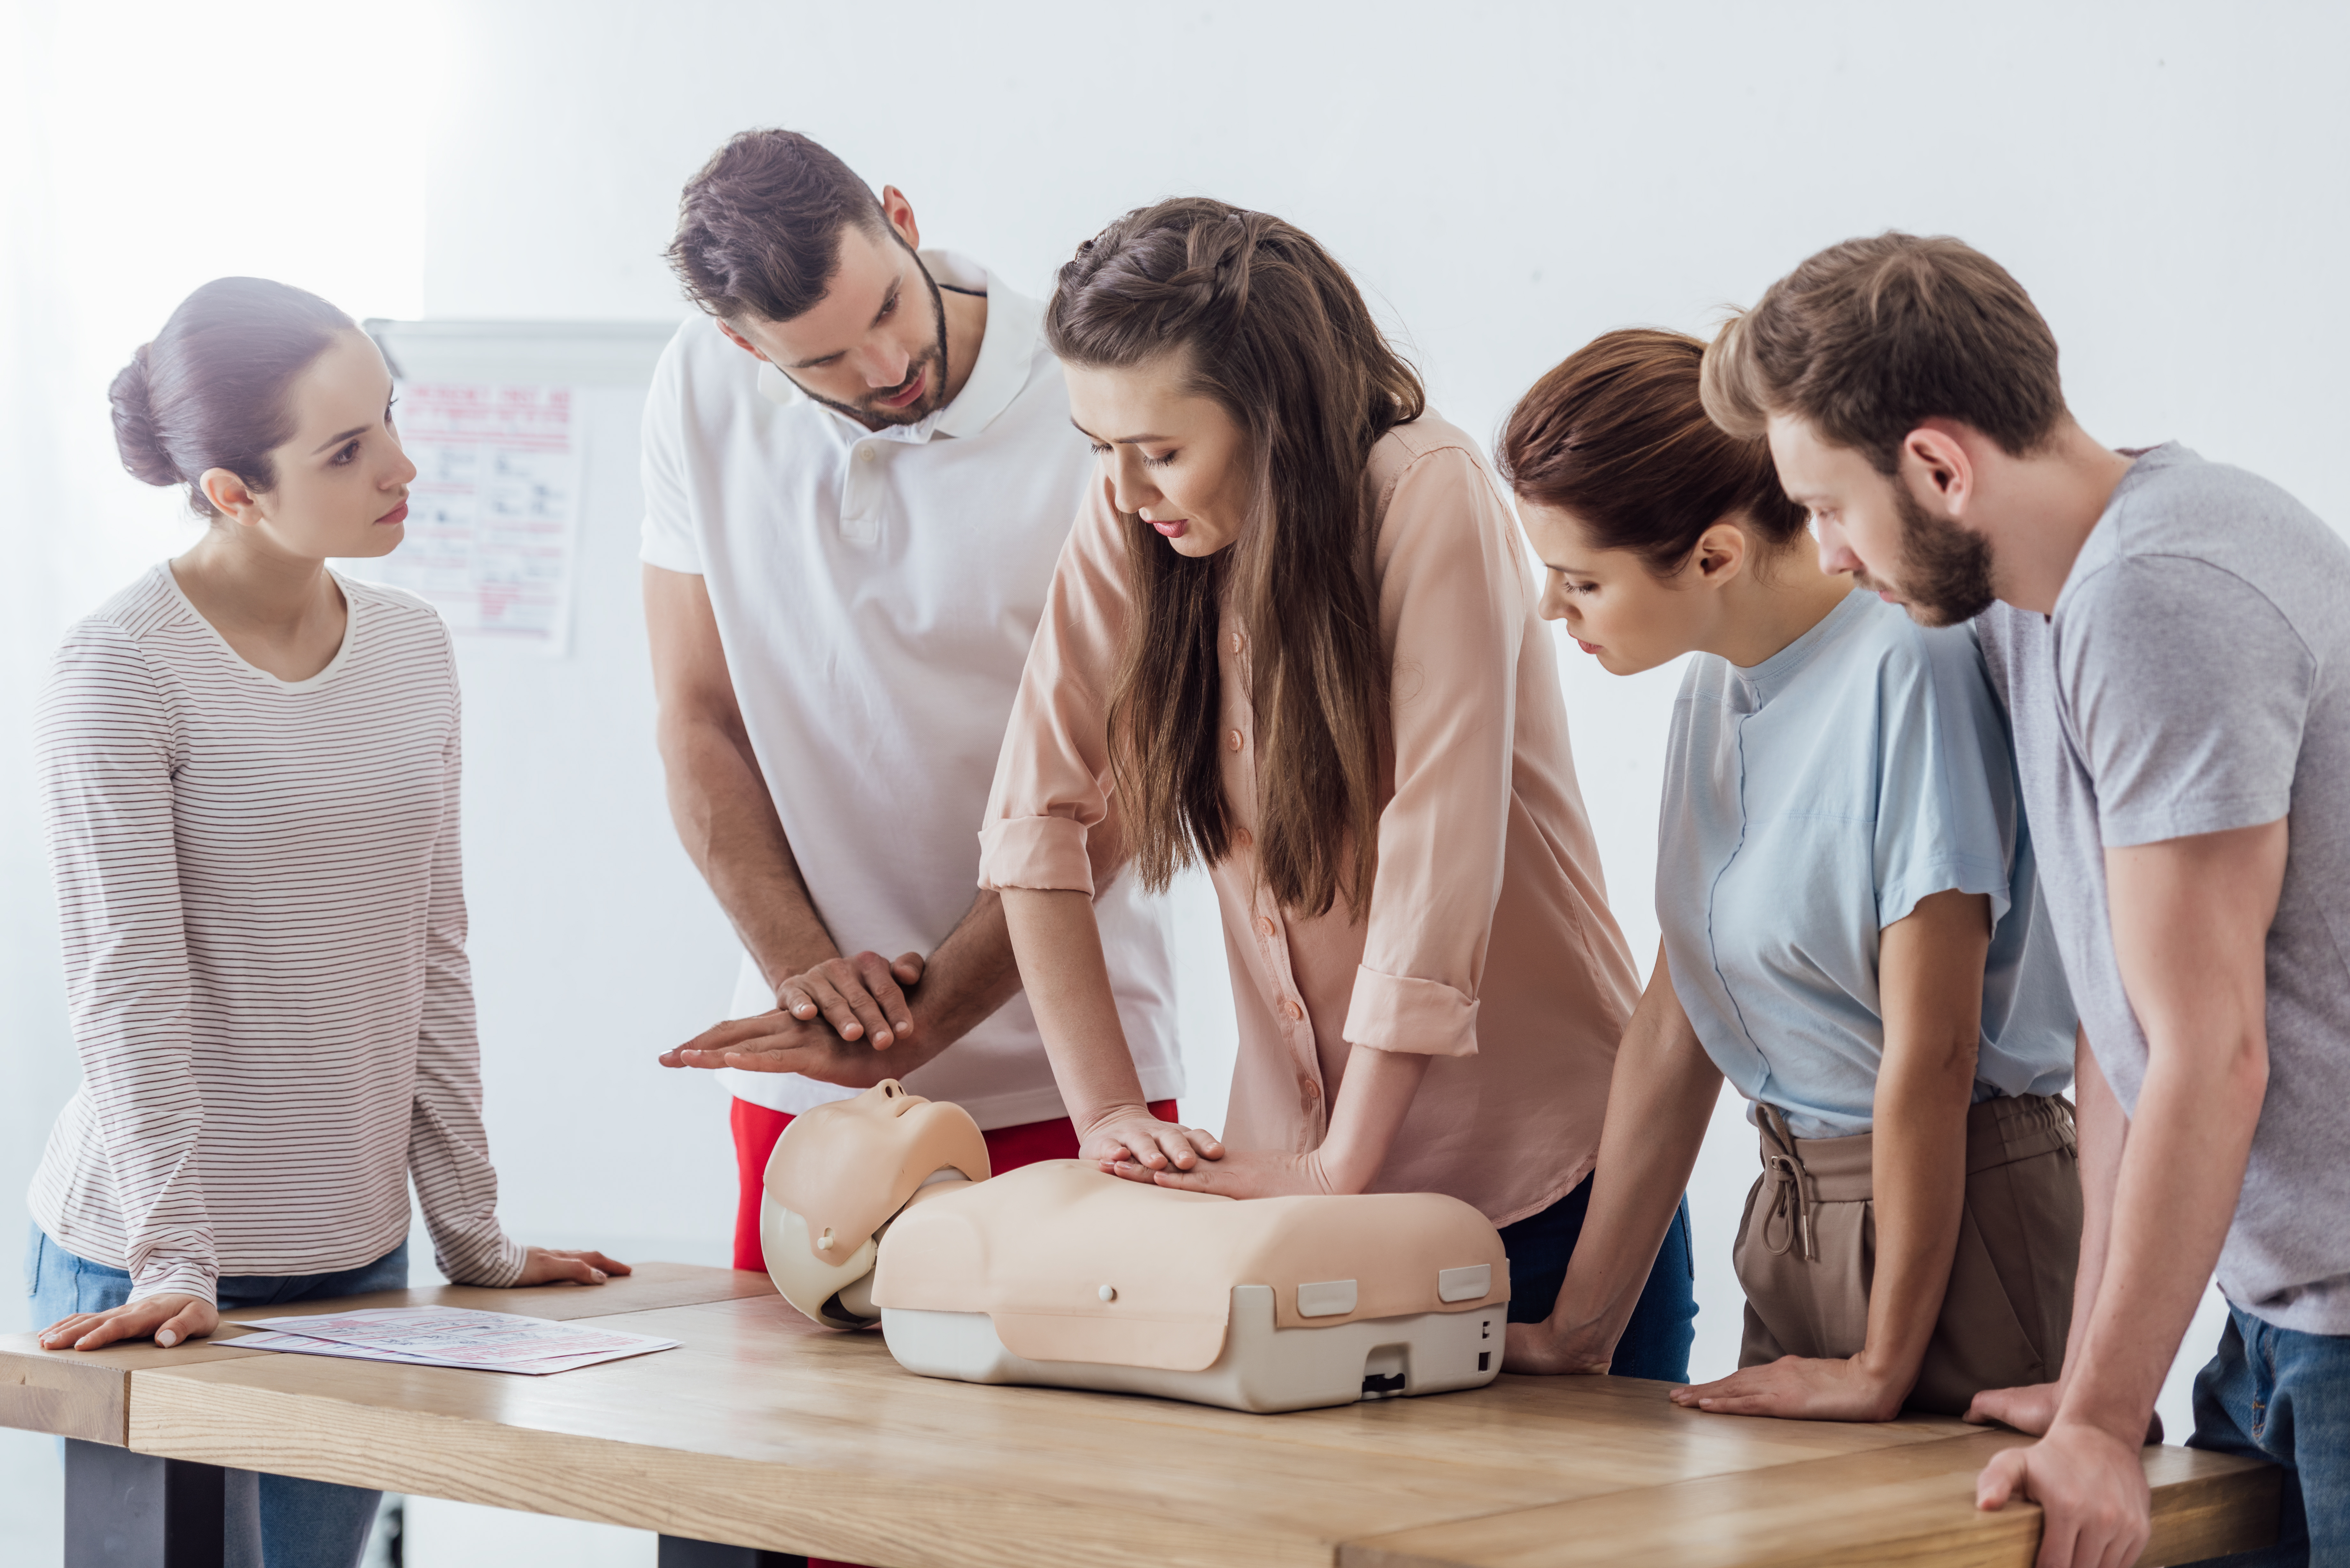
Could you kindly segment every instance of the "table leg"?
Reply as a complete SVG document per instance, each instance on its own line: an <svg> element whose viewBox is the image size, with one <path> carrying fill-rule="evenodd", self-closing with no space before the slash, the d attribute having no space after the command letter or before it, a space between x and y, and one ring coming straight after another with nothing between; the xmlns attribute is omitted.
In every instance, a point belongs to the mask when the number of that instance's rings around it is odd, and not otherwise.
<svg viewBox="0 0 2350 1568"><path fill-rule="evenodd" d="M659 1539L658 1568L806 1568L806 1559L803 1556L750 1547L723 1544L662 1534Z"/></svg>
<svg viewBox="0 0 2350 1568"><path fill-rule="evenodd" d="M65 1442L65 1568L223 1568L224 1515L224 1471L218 1467L135 1453L120 1447L71 1438Z"/></svg>

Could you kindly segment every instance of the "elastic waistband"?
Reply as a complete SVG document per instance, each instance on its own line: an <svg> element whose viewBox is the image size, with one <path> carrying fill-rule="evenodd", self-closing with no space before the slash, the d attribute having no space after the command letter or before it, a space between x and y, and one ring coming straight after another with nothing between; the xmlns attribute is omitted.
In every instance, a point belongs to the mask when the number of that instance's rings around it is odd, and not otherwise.
<svg viewBox="0 0 2350 1568"><path fill-rule="evenodd" d="M1756 1107L1762 1168L1773 1189L1765 1238L1774 1252L1800 1243L1806 1257L1817 1256L1811 1241L1810 1210L1816 1204L1868 1201L1873 1198L1873 1133L1822 1140L1793 1137L1780 1108L1759 1101ZM2077 1149L2073 1106L2061 1096L2028 1096L1999 1097L1973 1104L1967 1117L1966 1171L1968 1175L2059 1150Z"/></svg>

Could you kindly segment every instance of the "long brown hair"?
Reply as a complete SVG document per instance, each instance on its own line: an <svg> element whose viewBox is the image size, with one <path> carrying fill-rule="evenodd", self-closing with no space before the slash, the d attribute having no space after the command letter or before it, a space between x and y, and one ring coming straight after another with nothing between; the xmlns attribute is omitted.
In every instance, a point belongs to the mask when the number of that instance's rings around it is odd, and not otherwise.
<svg viewBox="0 0 2350 1568"><path fill-rule="evenodd" d="M1284 908L1310 919L1345 898L1353 919L1366 916L1377 862L1378 790L1388 686L1371 574L1372 532L1367 472L1370 448L1390 429L1420 417L1426 402L1418 375L1388 344L1347 274L1307 234L1277 218L1203 198L1180 198L1128 213L1085 244L1061 269L1045 322L1052 348L1069 363L1118 369L1185 353L1192 391L1214 400L1245 433L1254 472L1250 513L1233 546L1202 560L1180 556L1135 515L1124 516L1128 580L1135 604L1109 692L1110 753L1132 858L1146 886L1163 888L1180 866L1222 859L1232 843L1217 741L1219 612L1227 593L1249 639L1256 735L1259 875Z"/></svg>

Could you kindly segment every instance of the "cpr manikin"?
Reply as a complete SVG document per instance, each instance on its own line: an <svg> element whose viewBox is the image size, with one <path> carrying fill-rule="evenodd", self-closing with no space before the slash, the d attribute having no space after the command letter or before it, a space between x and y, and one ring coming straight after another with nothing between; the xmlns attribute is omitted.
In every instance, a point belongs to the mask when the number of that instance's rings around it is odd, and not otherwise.
<svg viewBox="0 0 2350 1568"><path fill-rule="evenodd" d="M879 1324L891 1355L910 1371L940 1377L1149 1394L1253 1411L1289 1410L1480 1386L1498 1374L1503 1345L1508 1266L1497 1231L1473 1207L1441 1194L1280 1197L1243 1201L1126 1181L1077 1160L1036 1164L992 1179L983 1135L961 1106L922 1099L892 1081L796 1116L776 1143L765 1171L761 1239L775 1284L793 1305L825 1326L850 1331Z"/></svg>

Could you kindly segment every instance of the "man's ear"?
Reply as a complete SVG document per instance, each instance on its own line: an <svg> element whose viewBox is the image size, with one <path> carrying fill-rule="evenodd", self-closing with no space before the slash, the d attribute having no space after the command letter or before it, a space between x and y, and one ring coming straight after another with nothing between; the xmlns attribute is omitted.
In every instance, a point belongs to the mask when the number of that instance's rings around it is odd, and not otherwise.
<svg viewBox="0 0 2350 1568"><path fill-rule="evenodd" d="M920 247L919 228L913 210L905 195L896 186L885 186L881 193L881 205L884 218L910 249L918 251Z"/></svg>
<svg viewBox="0 0 2350 1568"><path fill-rule="evenodd" d="M232 524L252 525L264 520L257 498L244 479L225 468L215 467L204 471L198 480L198 488L220 516Z"/></svg>
<svg viewBox="0 0 2350 1568"><path fill-rule="evenodd" d="M1906 483L1920 504L1938 504L1942 514L1954 518L1962 515L1975 491L1978 473L1968 445L1956 430L1939 419L1912 430L1902 442L1896 483Z"/></svg>
<svg viewBox="0 0 2350 1568"><path fill-rule="evenodd" d="M712 317L719 328L728 340L764 362L769 358L760 348L723 318Z"/></svg>

